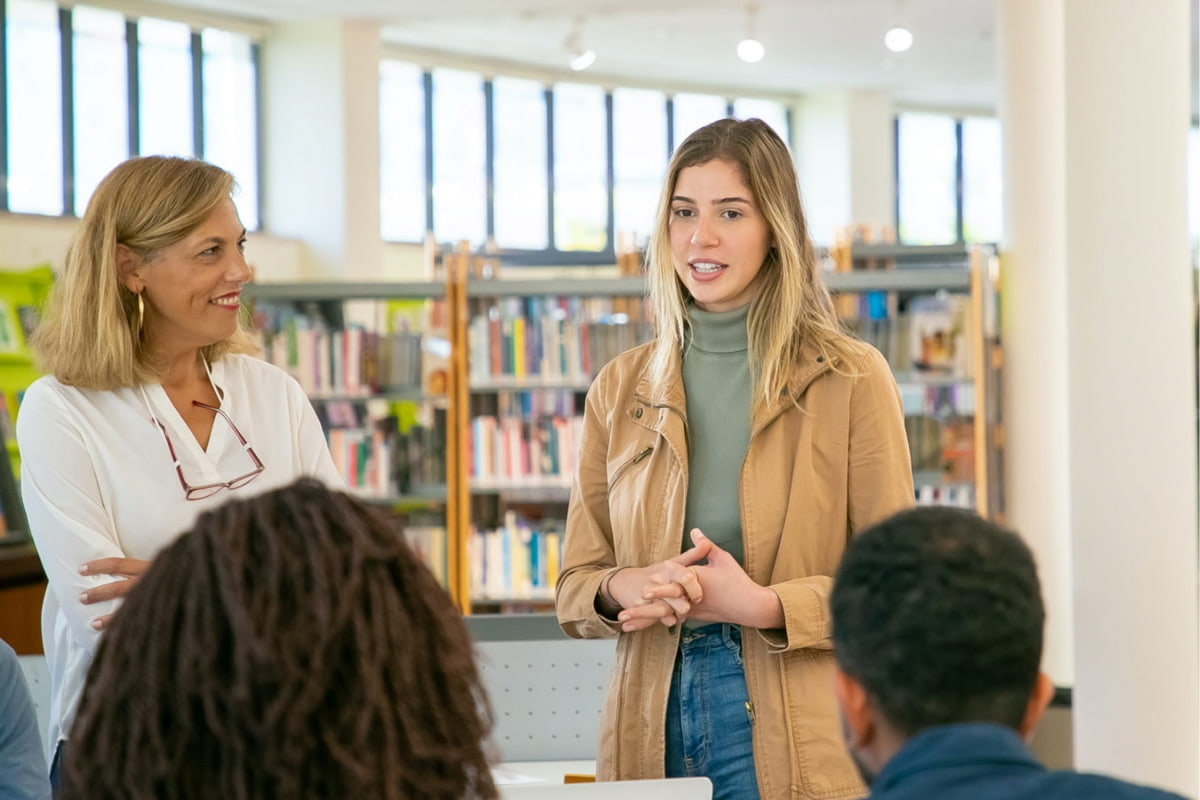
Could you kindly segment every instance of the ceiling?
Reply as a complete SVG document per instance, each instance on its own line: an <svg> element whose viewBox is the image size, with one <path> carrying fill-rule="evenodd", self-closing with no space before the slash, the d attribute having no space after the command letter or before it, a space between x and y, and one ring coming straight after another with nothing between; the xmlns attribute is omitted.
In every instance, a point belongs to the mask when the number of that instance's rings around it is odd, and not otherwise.
<svg viewBox="0 0 1200 800"><path fill-rule="evenodd" d="M578 22L583 43L598 54L589 74L667 88L741 91L791 95L824 90L885 89L902 105L987 110L995 108L994 21L996 0L621 0L256 0L252 7L255 19L278 20L352 18L379 21L385 42L419 50L450 53L484 62L511 62L568 73L566 39ZM751 66L738 60L733 50L745 34L752 5L757 36L767 48L764 60ZM915 43L908 53L893 55L883 47L883 32L901 20L914 34ZM242 0L167 0L172 4L245 17L248 4Z"/></svg>

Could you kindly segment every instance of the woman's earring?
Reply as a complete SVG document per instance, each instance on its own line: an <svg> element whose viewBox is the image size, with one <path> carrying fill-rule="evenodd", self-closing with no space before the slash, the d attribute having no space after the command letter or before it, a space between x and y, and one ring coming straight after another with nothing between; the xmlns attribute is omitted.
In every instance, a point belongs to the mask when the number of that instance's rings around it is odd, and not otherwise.
<svg viewBox="0 0 1200 800"><path fill-rule="evenodd" d="M141 293L136 293L137 303L137 308L136 331L137 337L140 339L142 335L144 315L144 301Z"/></svg>

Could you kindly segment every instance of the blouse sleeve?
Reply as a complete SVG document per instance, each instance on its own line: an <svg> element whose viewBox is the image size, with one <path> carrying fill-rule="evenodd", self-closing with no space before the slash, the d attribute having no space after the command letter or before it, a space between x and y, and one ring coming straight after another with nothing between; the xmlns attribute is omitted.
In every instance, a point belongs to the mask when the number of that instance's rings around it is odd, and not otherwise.
<svg viewBox="0 0 1200 800"><path fill-rule="evenodd" d="M78 419L54 392L36 383L26 392L15 428L21 456L21 493L31 533L51 590L56 597L74 638L92 654L100 634L91 627L92 620L115 611L121 601L113 600L84 606L78 598L83 591L111 582L111 575L82 576L78 570L86 562L107 557L125 557L113 520L102 500L94 464Z"/></svg>

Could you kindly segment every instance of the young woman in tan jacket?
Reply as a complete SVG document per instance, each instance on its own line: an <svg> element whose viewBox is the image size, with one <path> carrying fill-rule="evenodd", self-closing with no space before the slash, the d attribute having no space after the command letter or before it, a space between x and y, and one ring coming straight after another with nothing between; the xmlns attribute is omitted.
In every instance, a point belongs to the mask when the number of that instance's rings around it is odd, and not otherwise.
<svg viewBox="0 0 1200 800"><path fill-rule="evenodd" d="M714 798L843 798L864 792L842 742L834 697L827 595L843 550L856 530L913 504L912 475L899 395L887 364L877 351L841 332L809 238L791 157L783 141L762 121L725 119L697 130L678 147L670 164L647 262L656 340L620 355L600 372L588 394L579 466L571 496L556 604L560 625L574 638L619 637L602 720L598 772L602 780L705 774L714 782Z"/></svg>

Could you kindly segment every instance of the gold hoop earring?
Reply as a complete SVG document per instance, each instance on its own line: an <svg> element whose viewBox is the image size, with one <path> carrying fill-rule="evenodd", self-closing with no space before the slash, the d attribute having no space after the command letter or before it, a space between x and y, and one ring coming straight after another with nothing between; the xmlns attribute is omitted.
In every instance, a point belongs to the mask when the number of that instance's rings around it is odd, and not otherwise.
<svg viewBox="0 0 1200 800"><path fill-rule="evenodd" d="M144 311L144 301L141 293L136 293L137 303L137 308L136 331L137 336L140 340L143 331Z"/></svg>

